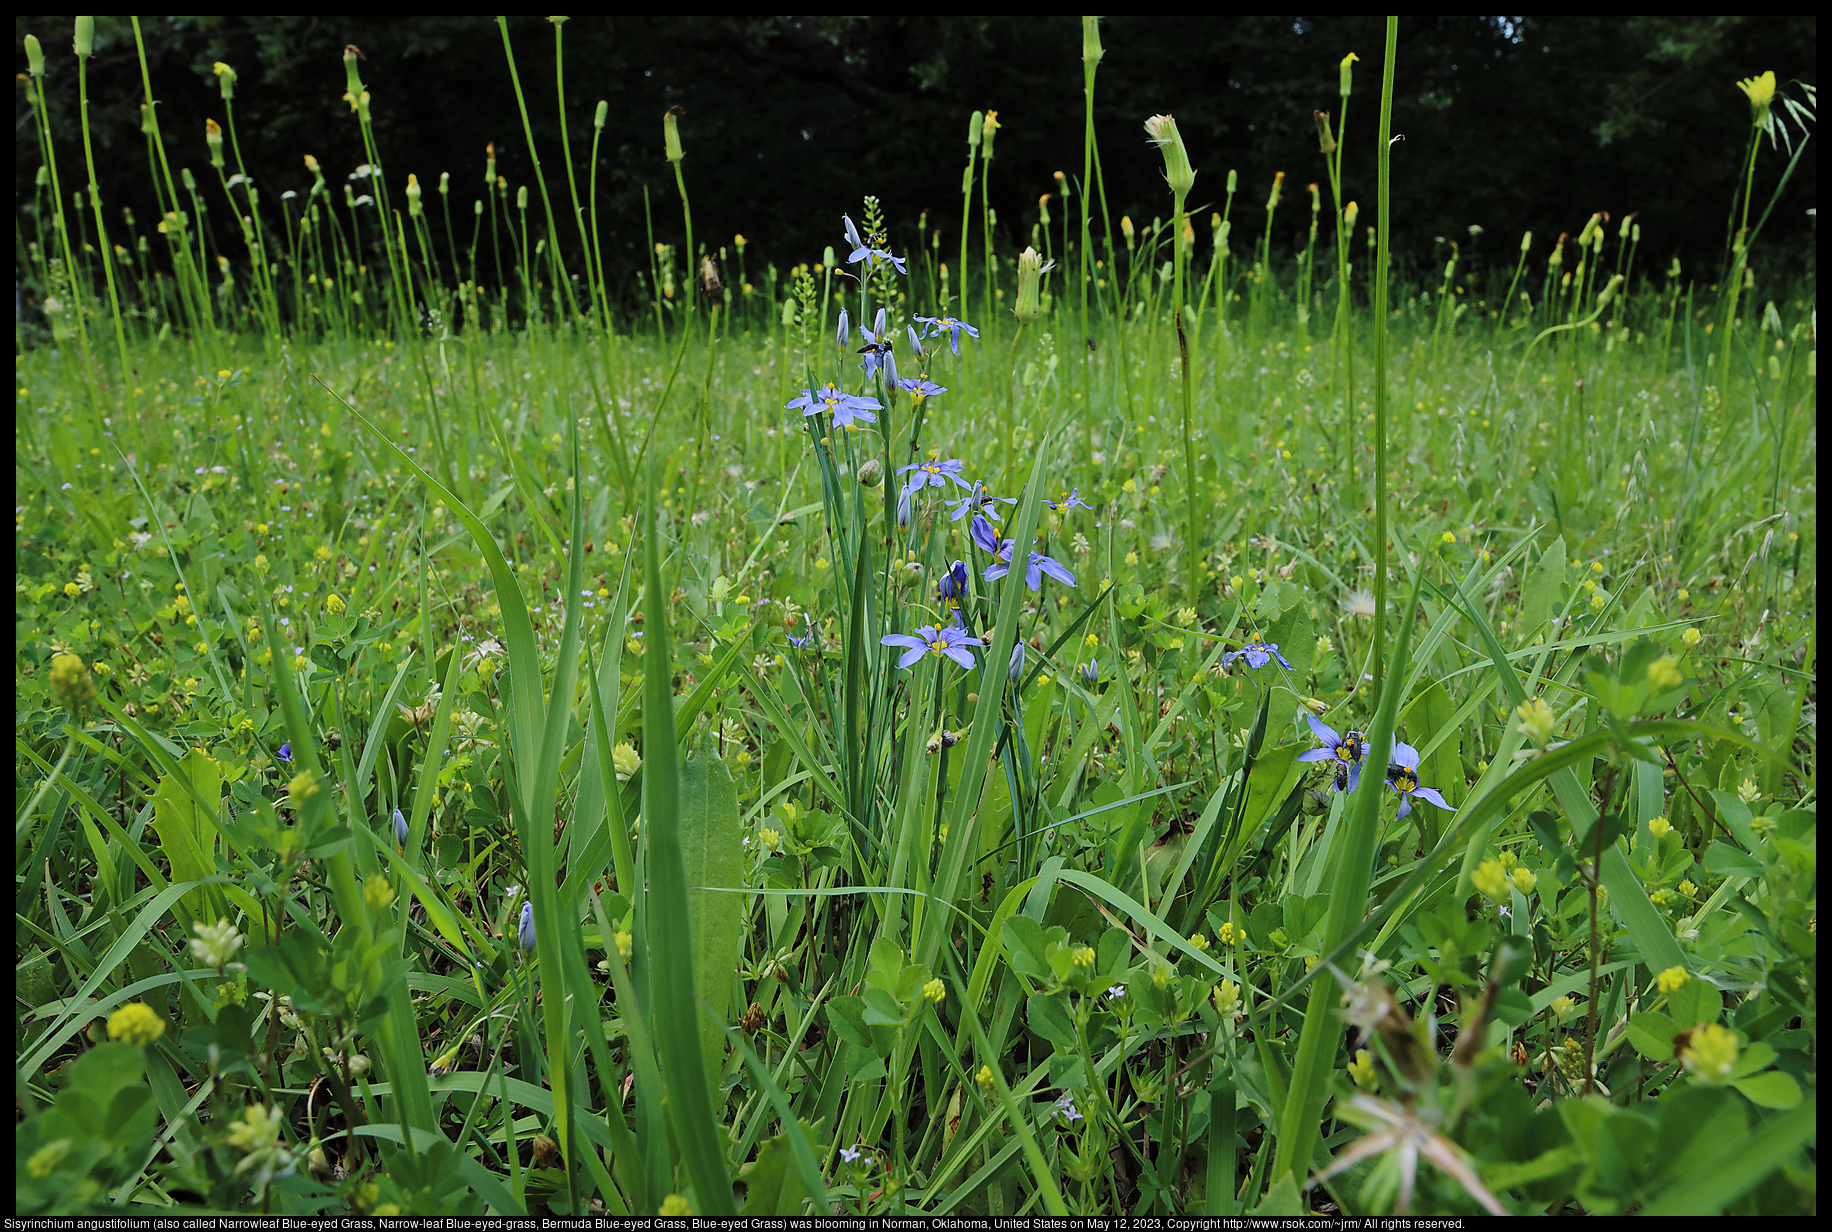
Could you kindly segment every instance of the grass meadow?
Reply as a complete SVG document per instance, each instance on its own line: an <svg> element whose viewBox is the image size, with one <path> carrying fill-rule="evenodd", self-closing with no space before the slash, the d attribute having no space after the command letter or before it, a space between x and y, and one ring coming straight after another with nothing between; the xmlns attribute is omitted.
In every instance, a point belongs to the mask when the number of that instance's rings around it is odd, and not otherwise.
<svg viewBox="0 0 1832 1232"><path fill-rule="evenodd" d="M876 199L826 201L834 246L786 269L747 258L745 238L693 234L691 128L664 121L647 273L621 287L603 279L589 156L604 132L574 120L568 165L527 184L382 173L360 61L345 57L363 166L303 165L297 184L252 186L237 169L233 69L220 65L223 126L146 136L164 219L128 221L98 205L84 164L50 163L16 212L18 273L35 306L16 322L16 1201L19 1212L760 1215L1809 1213L1816 1208L1816 283L1764 260L1758 233L1812 127L1812 90L1750 78L1749 173L1718 270L1661 265L1633 219L1577 218L1496 268L1461 270L1458 243L1389 255L1380 182L1339 184L1340 142L1388 143L1392 58L1362 47L1309 188L1263 168L1218 169L1153 116L1166 174L1159 218L1108 213L1092 119L1022 253L994 247L986 199L997 118L969 124L961 221L887 217ZM1311 226L1298 258L1229 224L1236 194L1267 194ZM1099 25L1088 19L1084 81L1098 89Z"/></svg>

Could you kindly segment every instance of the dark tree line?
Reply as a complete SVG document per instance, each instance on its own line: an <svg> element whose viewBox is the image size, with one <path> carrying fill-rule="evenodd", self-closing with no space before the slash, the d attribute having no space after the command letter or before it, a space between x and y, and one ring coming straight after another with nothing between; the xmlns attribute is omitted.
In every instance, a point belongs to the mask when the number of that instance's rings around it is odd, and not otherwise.
<svg viewBox="0 0 1832 1232"><path fill-rule="evenodd" d="M564 24L567 120L582 188L597 101L609 104L597 175L611 285L633 290L632 274L646 266L645 187L659 240L682 238L672 174L662 155L661 114L679 105L697 239L714 247L746 234L750 269L817 258L867 192L882 198L897 247L914 243L919 215L942 232L941 254L957 251L969 114L996 107L1001 123L990 185L1001 252L1025 245L1056 170L1080 177L1083 122L1080 24L1073 18L885 16L870 18L576 18ZM1393 233L1396 254L1430 260L1437 236L1461 240L1467 263L1513 266L1522 231L1534 231L1536 256L1599 209L1640 223L1646 269L1678 255L1691 275L1716 273L1750 118L1735 79L1774 69L1780 82L1816 82L1816 18L1413 18L1401 20L1394 112ZM235 118L243 155L267 202L310 185L303 158L315 154L333 185L366 160L344 93L343 47L361 47L384 174L397 205L409 171L417 174L433 210L440 173L451 173L453 214L467 238L472 201L483 191L486 142L513 191L534 174L500 32L488 19L447 17L236 17L143 18L147 63L169 152L208 184L204 121L223 118L213 61L236 68ZM1199 172L1191 205L1218 209L1229 169L1241 176L1233 216L1236 251L1261 234L1273 174L1287 173L1272 240L1276 251L1300 248L1311 218L1306 183L1327 182L1311 112L1338 109L1338 60L1359 54L1346 131L1345 197L1360 202L1360 224L1374 223L1374 145L1384 33L1380 17L1111 18L1101 24L1106 55L1096 82L1096 123L1111 213L1143 224L1170 208L1157 153L1145 144L1141 121L1160 110L1175 114ZM89 74L92 127L105 206L135 208L145 231L156 210L140 121L141 66L127 19L100 16ZM535 142L558 206L566 200L551 24L536 16L508 21ZM17 17L16 35L37 34L49 53L46 85L65 189L84 181L69 17ZM1810 150L1763 236L1768 254L1810 259L1817 170ZM39 159L23 84L16 105L16 203L30 202ZM1765 150L1758 167L1757 203L1765 202L1786 158ZM561 248L576 259L577 233L562 219Z"/></svg>

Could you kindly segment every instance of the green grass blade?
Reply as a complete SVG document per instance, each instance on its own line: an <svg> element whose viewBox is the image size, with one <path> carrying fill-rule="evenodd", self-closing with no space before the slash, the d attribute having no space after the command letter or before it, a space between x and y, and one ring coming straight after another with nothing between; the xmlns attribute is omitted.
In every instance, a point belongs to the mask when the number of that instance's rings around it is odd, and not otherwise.
<svg viewBox="0 0 1832 1232"><path fill-rule="evenodd" d="M644 831L649 854L649 927L652 1009L657 1031L657 1053L668 1092L668 1108L683 1162L698 1199L697 1213L711 1218L735 1214L730 1184L706 1086L695 996L692 933L680 818L680 782L671 684L673 668L667 621L667 602L660 575L659 545L654 526L654 476L644 511L645 628L644 699Z"/></svg>

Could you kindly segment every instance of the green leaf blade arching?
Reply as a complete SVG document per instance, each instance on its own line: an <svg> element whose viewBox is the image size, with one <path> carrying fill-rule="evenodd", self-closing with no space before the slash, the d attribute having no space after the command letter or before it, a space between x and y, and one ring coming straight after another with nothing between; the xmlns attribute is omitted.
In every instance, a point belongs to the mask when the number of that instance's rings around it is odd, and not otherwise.
<svg viewBox="0 0 1832 1232"><path fill-rule="evenodd" d="M722 1023L730 1017L733 978L743 933L744 895L715 892L744 885L742 840L736 786L724 762L703 746L690 752L681 766L680 833L688 887L688 904L693 941L695 995L712 1017L701 1015L700 1031L709 1081L716 1092L725 1043Z"/></svg>

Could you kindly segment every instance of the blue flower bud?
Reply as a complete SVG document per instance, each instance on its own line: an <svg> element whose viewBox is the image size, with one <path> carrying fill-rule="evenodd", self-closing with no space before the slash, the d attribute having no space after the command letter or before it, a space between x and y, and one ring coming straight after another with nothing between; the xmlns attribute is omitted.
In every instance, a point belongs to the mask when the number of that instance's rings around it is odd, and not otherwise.
<svg viewBox="0 0 1832 1232"><path fill-rule="evenodd" d="M400 810L397 808L393 810L392 818L395 835L398 844L404 845L407 840L409 829L408 823Z"/></svg>
<svg viewBox="0 0 1832 1232"><path fill-rule="evenodd" d="M1017 683L1021 678L1024 670L1026 659L1026 652L1025 643L1021 640L1014 645L1008 668L1008 677L1013 683Z"/></svg>
<svg viewBox="0 0 1832 1232"><path fill-rule="evenodd" d="M848 345L850 329L848 312L843 307L839 314L837 336L838 346L843 349Z"/></svg>
<svg viewBox="0 0 1832 1232"><path fill-rule="evenodd" d="M1098 683L1099 675L1098 663L1094 658L1080 666L1081 680L1085 687L1092 688Z"/></svg>
<svg viewBox="0 0 1832 1232"><path fill-rule="evenodd" d="M525 951L533 951L536 945L536 939L533 908L531 901L526 901L522 909L518 929L518 941L521 949Z"/></svg>

